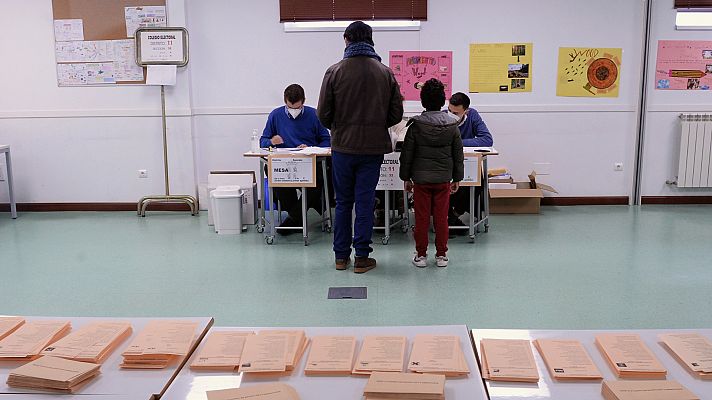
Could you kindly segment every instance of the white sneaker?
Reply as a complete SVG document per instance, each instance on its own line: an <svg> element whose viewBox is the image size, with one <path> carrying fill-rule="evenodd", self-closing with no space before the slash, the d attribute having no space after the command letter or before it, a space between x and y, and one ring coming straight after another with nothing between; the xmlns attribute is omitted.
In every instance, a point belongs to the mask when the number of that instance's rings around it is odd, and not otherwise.
<svg viewBox="0 0 712 400"><path fill-rule="evenodd" d="M437 256L436 259L436 263L437 267L447 267L449 259L445 256Z"/></svg>
<svg viewBox="0 0 712 400"><path fill-rule="evenodd" d="M424 256L418 256L416 252L412 261L413 265L419 268L425 268L427 265L427 258Z"/></svg>

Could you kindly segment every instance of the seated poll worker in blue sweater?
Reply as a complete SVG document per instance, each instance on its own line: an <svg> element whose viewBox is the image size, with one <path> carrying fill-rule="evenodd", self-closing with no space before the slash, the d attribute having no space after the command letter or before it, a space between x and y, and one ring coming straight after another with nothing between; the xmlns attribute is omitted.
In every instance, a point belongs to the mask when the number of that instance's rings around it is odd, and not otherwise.
<svg viewBox="0 0 712 400"><path fill-rule="evenodd" d="M460 120L459 127L462 140L464 147L489 147L493 146L493 138L488 128L476 109L470 107L470 98L461 91L452 95L449 101L448 110L452 115ZM470 190L459 190L450 196L450 208L448 216L448 222L449 226L463 226L465 225L459 217L466 212L469 212ZM451 230L451 234L466 234L467 230ZM476 190L482 190L480 185Z"/></svg>
<svg viewBox="0 0 712 400"><path fill-rule="evenodd" d="M269 115L260 140L260 148L299 148L311 146L316 147L330 147L330 133L320 122L314 108L304 105L305 99L304 89L299 84L291 84L284 90L284 99L285 105L274 109ZM282 211L288 211L289 217L284 220L281 226L286 227L298 227L302 226L301 200L298 199L297 188L274 188L275 200L280 202ZM320 168L317 168L317 187L307 189L307 209L314 208L317 212L322 213L322 195L324 183ZM296 232L295 230L280 230L279 234L288 234ZM328 178L332 175L328 170ZM330 189L333 186L328 181Z"/></svg>

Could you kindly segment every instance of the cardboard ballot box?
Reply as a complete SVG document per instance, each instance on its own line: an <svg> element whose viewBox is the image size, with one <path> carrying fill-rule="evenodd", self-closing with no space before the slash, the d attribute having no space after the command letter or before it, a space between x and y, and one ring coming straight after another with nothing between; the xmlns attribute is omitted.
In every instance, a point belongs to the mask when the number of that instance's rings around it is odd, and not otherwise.
<svg viewBox="0 0 712 400"><path fill-rule="evenodd" d="M230 186L235 185L239 186L244 192L242 199L242 225L251 225L256 223L258 218L257 209L258 205L257 196L257 183L254 171L210 171L208 178L208 193L220 186ZM208 224L213 225L209 201L208 203L209 219Z"/></svg>
<svg viewBox="0 0 712 400"><path fill-rule="evenodd" d="M490 204L490 213L495 214L538 214L540 211L540 204L541 200L544 196L543 191L554 193L558 193L553 187L536 182L536 173L533 171L528 177L530 181L520 182L504 182L500 180L496 183L512 183L516 185L509 189L489 188Z"/></svg>

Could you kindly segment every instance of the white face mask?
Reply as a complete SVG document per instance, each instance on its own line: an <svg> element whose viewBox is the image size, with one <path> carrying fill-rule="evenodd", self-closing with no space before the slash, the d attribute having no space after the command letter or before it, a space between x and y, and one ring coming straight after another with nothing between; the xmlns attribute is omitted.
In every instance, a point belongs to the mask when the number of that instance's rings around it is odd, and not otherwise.
<svg viewBox="0 0 712 400"><path fill-rule="evenodd" d="M448 114L455 119L459 121L459 125L457 126L462 126L467 118L467 114L465 114L461 117L456 114L453 113L449 111L448 110Z"/></svg>
<svg viewBox="0 0 712 400"><path fill-rule="evenodd" d="M297 109L288 108L288 110L287 110L292 117L293 118L295 119L301 114L302 110L301 108Z"/></svg>

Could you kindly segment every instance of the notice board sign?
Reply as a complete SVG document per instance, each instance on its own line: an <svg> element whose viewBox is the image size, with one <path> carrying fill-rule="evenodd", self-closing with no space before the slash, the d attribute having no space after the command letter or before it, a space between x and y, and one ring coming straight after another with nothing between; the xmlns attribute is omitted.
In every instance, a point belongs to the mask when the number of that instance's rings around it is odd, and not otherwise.
<svg viewBox="0 0 712 400"><path fill-rule="evenodd" d="M187 65L189 56L188 45L188 33L186 29L181 27L165 27L163 28L139 28L135 33L136 59L137 64L142 66L155 65L175 65L181 67Z"/></svg>
<svg viewBox="0 0 712 400"><path fill-rule="evenodd" d="M316 187L316 155L284 154L272 154L268 156L268 167L269 185L272 187Z"/></svg>
<svg viewBox="0 0 712 400"><path fill-rule="evenodd" d="M461 182L461 186L481 186L482 182L482 171L481 162L482 156L478 153L466 153L464 156L464 178Z"/></svg>
<svg viewBox="0 0 712 400"><path fill-rule="evenodd" d="M380 175L376 190L403 190L404 186L403 181L399 178L400 166L399 157L400 159L400 153L393 152L389 154L384 155L384 160L381 167Z"/></svg>

